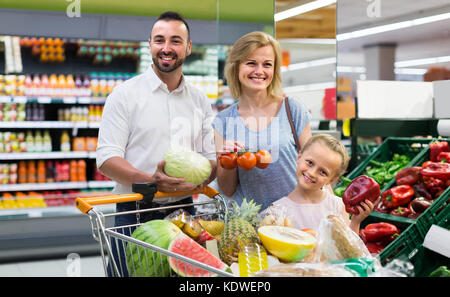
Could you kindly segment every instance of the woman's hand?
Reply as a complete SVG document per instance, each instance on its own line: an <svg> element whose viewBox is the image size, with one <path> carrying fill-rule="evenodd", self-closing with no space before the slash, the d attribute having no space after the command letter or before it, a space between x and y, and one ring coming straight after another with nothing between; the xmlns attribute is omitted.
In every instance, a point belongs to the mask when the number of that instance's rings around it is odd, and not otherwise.
<svg viewBox="0 0 450 297"><path fill-rule="evenodd" d="M217 155L227 154L233 152L239 152L245 150L245 145L242 143L237 141L233 141L225 140L222 146L221 150L217 151Z"/></svg>

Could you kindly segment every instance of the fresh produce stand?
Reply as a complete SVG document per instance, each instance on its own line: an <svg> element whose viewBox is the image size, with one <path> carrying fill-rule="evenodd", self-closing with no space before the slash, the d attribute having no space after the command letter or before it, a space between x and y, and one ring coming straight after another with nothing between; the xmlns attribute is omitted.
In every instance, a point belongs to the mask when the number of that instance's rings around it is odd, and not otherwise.
<svg viewBox="0 0 450 297"><path fill-rule="evenodd" d="M149 190L153 185L154 191L148 190L143 194L139 193L123 195L115 195L99 197L79 198L76 199L76 206L81 212L89 216L90 221L94 238L99 242L105 273L108 277L108 270L107 255L110 262L111 275L121 277L129 274L139 276L176 276L172 269L168 269L168 261L175 262L179 266L183 267L184 271L177 271L179 275L185 275L193 272L188 276L206 276L210 275L227 276L234 276L231 273L203 263L169 250L126 235L125 228L130 235L133 230L143 225L139 220L140 215L146 212L158 211L164 209L177 208L196 205L196 203L145 209L141 209L137 202L138 208L134 211L120 212L104 214L95 210L94 205L135 201L146 203L155 199L173 196L183 196L195 194L203 194L211 198L210 204L214 205L216 212L206 214L202 214L208 216L214 215L226 221L226 203L218 192L208 186L201 191L168 193L156 192L156 185L148 184ZM117 227L104 225L104 221L105 217L125 215L134 214L138 217L138 224ZM113 249L111 244L114 239L117 249L122 249L123 254L128 254L127 259L127 267L124 267L120 261L115 261L113 254ZM138 255L136 257L130 257L130 252L132 256ZM155 263L152 268L150 263ZM190 242L191 246L196 242ZM184 241L189 237L185 236ZM163 273L168 273L168 275L163 275ZM161 266L155 265L161 263Z"/></svg>

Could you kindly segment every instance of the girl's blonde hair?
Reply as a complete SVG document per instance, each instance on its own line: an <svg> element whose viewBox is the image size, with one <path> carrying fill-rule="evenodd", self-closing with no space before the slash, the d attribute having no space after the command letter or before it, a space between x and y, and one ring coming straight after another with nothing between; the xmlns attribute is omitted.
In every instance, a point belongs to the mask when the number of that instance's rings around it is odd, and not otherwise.
<svg viewBox="0 0 450 297"><path fill-rule="evenodd" d="M224 75L231 92L233 98L238 99L241 94L241 84L239 80L239 65L250 56L253 51L261 47L269 45L273 48L275 57L274 66L274 72L272 81L267 90L268 95L281 101L283 95L281 75L281 61L282 63L281 49L279 43L269 34L259 31L254 31L243 36L238 40L237 40L228 53L224 70Z"/></svg>
<svg viewBox="0 0 450 297"><path fill-rule="evenodd" d="M313 144L319 142L324 145L331 150L337 153L341 156L341 164L335 177L339 177L343 175L347 169L349 161L349 156L347 150L343 144L338 140L332 136L328 134L316 134L311 137L305 144L301 150L301 154L305 151Z"/></svg>

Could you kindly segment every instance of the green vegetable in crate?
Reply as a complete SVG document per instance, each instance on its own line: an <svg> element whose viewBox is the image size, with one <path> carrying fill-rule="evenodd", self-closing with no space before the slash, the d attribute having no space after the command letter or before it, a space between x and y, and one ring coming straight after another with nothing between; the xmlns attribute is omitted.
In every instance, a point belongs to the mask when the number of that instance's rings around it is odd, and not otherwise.
<svg viewBox="0 0 450 297"><path fill-rule="evenodd" d="M450 277L450 270L445 266L441 266L429 274L429 277Z"/></svg>
<svg viewBox="0 0 450 297"><path fill-rule="evenodd" d="M135 277L155 276L156 277L166 277L170 275L170 267L166 256L162 254L129 242L126 247L126 256L127 264L130 276ZM178 227L168 220L153 220L145 223L140 226L133 232L131 237L136 239L159 247L165 249L167 249L174 239L183 232Z"/></svg>
<svg viewBox="0 0 450 297"><path fill-rule="evenodd" d="M384 188L387 183L394 178L397 172L405 167L409 164L410 160L409 156L398 154L394 154L392 160L385 162L379 162L375 160L369 160L370 165L365 170L364 174L375 179L380 186L380 188Z"/></svg>
<svg viewBox="0 0 450 297"><path fill-rule="evenodd" d="M339 197L342 197L343 194L348 185L350 184L352 180L345 177L341 177L341 182L342 180L343 185L340 186L335 188L334 190L334 194Z"/></svg>

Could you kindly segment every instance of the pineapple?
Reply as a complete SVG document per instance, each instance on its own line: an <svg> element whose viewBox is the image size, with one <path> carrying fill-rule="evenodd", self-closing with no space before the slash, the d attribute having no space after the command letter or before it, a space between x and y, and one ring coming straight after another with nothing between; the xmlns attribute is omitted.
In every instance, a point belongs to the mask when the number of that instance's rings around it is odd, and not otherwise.
<svg viewBox="0 0 450 297"><path fill-rule="evenodd" d="M227 213L228 221L225 225L223 230L219 238L219 242L218 246L221 259L229 265L238 261L238 255L240 246L259 242L259 238L256 231L260 222L260 217L258 216L258 212L262 206L256 204L252 199L249 203L244 198L240 206L234 201L232 204L232 209Z"/></svg>
<svg viewBox="0 0 450 297"><path fill-rule="evenodd" d="M235 218L228 222L225 226L220 238L218 246L220 258L227 264L230 265L234 262L238 262L238 256L239 250L241 245L247 245L251 243L259 243L259 238L254 227L247 221L239 218Z"/></svg>
<svg viewBox="0 0 450 297"><path fill-rule="evenodd" d="M261 205L257 205L252 199L248 203L245 197L240 206L234 200L231 206L232 210L227 213L228 217L227 218L229 222L235 218L239 218L247 221L256 229L258 228L261 221L261 219L258 215L259 210L261 209Z"/></svg>

